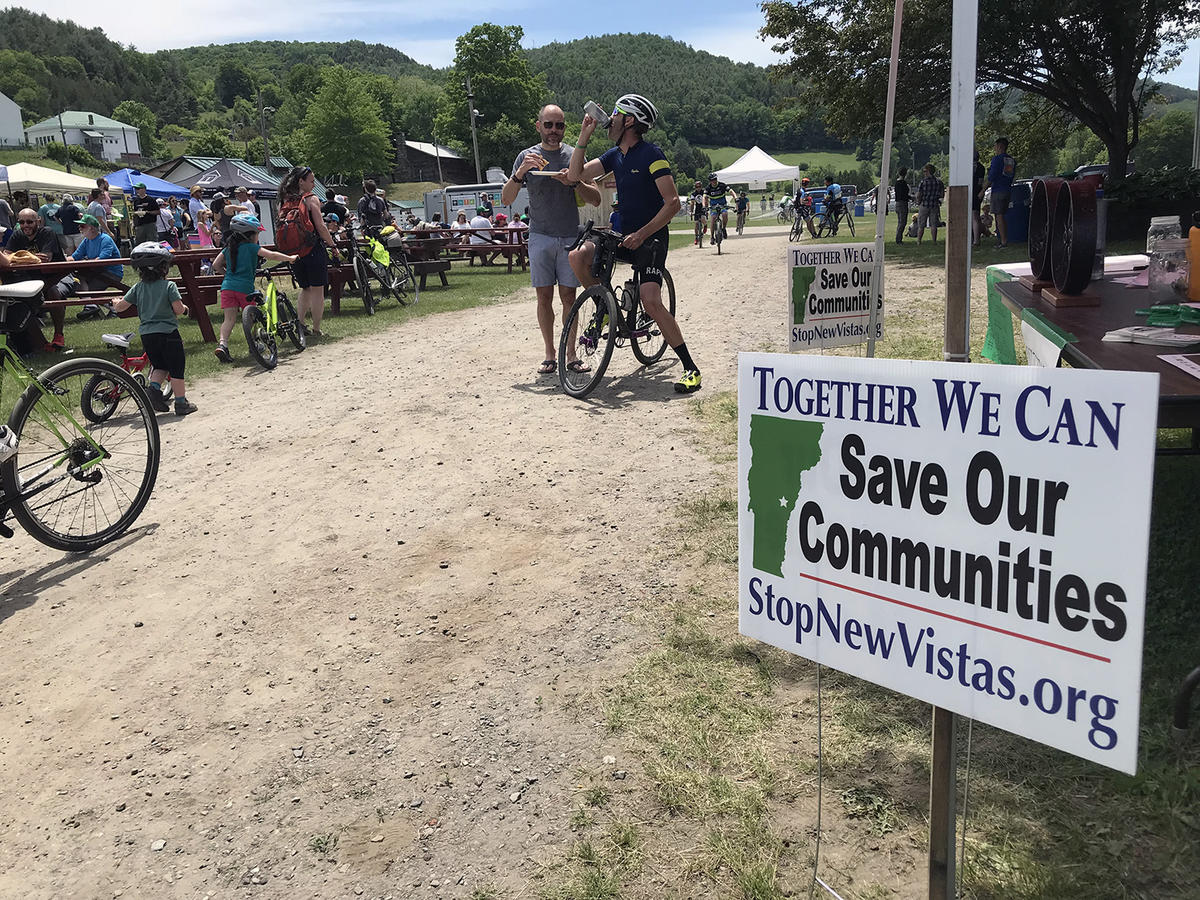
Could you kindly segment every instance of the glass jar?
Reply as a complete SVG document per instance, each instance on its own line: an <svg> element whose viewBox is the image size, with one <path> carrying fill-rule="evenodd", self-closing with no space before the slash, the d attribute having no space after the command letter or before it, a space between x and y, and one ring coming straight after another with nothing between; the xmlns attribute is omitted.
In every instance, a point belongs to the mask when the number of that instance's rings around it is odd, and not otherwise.
<svg viewBox="0 0 1200 900"><path fill-rule="evenodd" d="M1158 242L1165 239L1179 239L1183 237L1179 218L1175 216L1152 217L1148 231L1146 250L1147 254L1152 254Z"/></svg>
<svg viewBox="0 0 1200 900"><path fill-rule="evenodd" d="M1158 239L1149 255L1148 284L1152 302L1157 303L1175 303L1186 301L1190 268L1188 257L1189 241L1177 237ZM1178 233L1178 222L1175 229Z"/></svg>

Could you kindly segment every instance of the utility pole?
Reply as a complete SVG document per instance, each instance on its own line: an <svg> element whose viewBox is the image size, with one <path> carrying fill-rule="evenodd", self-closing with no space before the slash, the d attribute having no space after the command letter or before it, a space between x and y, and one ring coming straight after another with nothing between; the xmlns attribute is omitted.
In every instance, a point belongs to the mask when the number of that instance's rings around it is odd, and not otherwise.
<svg viewBox="0 0 1200 900"><path fill-rule="evenodd" d="M66 165L66 170L68 174L72 173L70 158L69 147L66 142L65 131L63 124L61 112L58 116L58 121L60 128L60 133L64 147L66 151L65 159Z"/></svg>
<svg viewBox="0 0 1200 900"><path fill-rule="evenodd" d="M468 106L470 118L471 131L474 154L475 169L477 178L477 183L482 183L482 179L479 156L476 131L476 118L480 115L478 110L474 108L474 96L471 85L470 77L468 75L465 85L467 93Z"/></svg>
<svg viewBox="0 0 1200 900"><path fill-rule="evenodd" d="M261 89L258 89L258 102L260 114L260 129L261 135L264 145L264 168L269 174L271 169L270 164L270 157L266 116L268 112L273 113L276 109L272 107L267 107L263 105Z"/></svg>
<svg viewBox="0 0 1200 900"><path fill-rule="evenodd" d="M444 185L442 170L440 159L440 153L437 141L436 131L433 132L433 141L435 152L435 157L437 165L439 185Z"/></svg>

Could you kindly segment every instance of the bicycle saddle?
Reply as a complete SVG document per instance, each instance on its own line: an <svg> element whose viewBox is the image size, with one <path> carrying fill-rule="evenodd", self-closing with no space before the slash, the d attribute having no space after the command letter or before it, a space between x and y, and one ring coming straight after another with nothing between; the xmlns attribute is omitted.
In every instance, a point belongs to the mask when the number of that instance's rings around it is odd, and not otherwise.
<svg viewBox="0 0 1200 900"><path fill-rule="evenodd" d="M0 285L0 298L11 299L30 299L37 296L42 290L45 282L38 280L31 280L9 284Z"/></svg>
<svg viewBox="0 0 1200 900"><path fill-rule="evenodd" d="M117 348L126 349L130 348L133 332L129 332L122 334L102 334L101 338L103 343Z"/></svg>

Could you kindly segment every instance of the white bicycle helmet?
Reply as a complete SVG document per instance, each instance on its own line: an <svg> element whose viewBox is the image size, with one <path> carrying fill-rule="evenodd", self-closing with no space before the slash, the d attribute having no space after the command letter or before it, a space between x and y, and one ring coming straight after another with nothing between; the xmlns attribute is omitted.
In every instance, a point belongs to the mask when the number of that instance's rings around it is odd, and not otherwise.
<svg viewBox="0 0 1200 900"><path fill-rule="evenodd" d="M130 254L130 265L136 269L151 268L165 264L171 264L172 256L170 249L157 242L147 241L136 246Z"/></svg>
<svg viewBox="0 0 1200 900"><path fill-rule="evenodd" d="M647 128L653 127L658 117L658 111L651 101L639 94L629 93L621 96L616 102L614 109L619 113L634 116L636 120Z"/></svg>

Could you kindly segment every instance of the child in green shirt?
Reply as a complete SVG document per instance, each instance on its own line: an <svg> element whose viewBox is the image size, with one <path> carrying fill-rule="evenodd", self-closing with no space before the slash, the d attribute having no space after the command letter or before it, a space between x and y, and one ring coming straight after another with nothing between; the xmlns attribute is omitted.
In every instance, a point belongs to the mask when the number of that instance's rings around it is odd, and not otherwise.
<svg viewBox="0 0 1200 900"><path fill-rule="evenodd" d="M175 400L175 415L184 416L196 411L198 407L186 398L184 378L185 352L176 317L186 311L176 285L165 278L172 261L170 249L153 242L145 242L136 246L131 255L131 264L138 272L140 281L127 292L123 299L114 302L114 310L119 313L131 307L136 307L140 321L139 333L152 367L148 392L152 407L160 413L171 409L162 392L162 380L168 376Z"/></svg>

